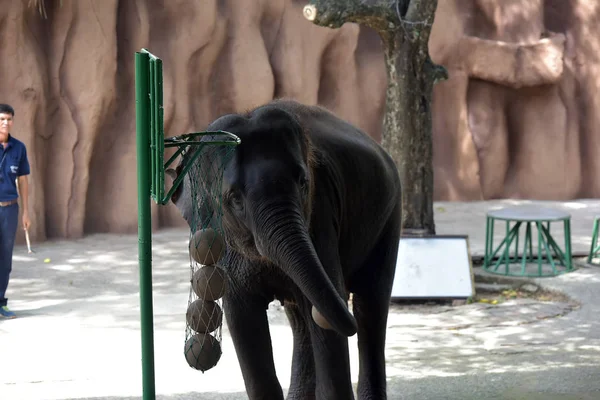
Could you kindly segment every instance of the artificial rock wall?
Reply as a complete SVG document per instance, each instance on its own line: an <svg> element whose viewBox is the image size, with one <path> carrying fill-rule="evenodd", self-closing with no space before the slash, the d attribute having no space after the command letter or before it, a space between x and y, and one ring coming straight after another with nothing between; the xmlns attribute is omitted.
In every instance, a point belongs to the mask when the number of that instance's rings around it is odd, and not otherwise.
<svg viewBox="0 0 600 400"><path fill-rule="evenodd" d="M597 111L600 105L600 2L593 0L440 0L429 46L433 59L449 69L450 79L436 87L434 102L434 138L435 198L453 200L515 198L562 200L600 196L600 115Z"/></svg>
<svg viewBox="0 0 600 400"><path fill-rule="evenodd" d="M168 136L201 130L220 114L248 108L282 96L324 105L379 139L387 83L378 35L351 23L336 31L315 26L302 17L303 0L220 0L188 1L144 0L62 0L46 0L47 19L24 0L7 2L0 10L0 69L4 85L0 86L0 101L11 103L17 112L13 134L27 144L32 165L30 211L33 217L32 239L75 238L92 232L135 232L137 228L137 201L135 131L134 52L144 47L164 60L165 131ZM547 199L600 197L600 117L596 111L600 103L600 4L594 0L440 0L430 43L433 60L448 67L450 79L436 86L434 96L434 159L436 200L473 200L508 197ZM178 211L170 206L153 206L155 228L182 224Z"/></svg>

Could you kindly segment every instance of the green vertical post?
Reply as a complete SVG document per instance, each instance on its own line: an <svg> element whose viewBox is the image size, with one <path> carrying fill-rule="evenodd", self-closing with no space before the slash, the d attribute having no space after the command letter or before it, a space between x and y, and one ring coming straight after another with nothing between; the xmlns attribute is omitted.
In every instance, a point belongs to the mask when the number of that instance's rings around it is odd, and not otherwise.
<svg viewBox="0 0 600 400"><path fill-rule="evenodd" d="M487 262L489 255L490 240L489 236L490 226L490 219L488 216L486 219L486 228L485 247L483 265L484 270L487 266Z"/></svg>
<svg viewBox="0 0 600 400"><path fill-rule="evenodd" d="M510 243L509 239L510 225L509 221L506 221L506 245L504 253L506 275L508 275L509 271L509 253Z"/></svg>
<svg viewBox="0 0 600 400"><path fill-rule="evenodd" d="M566 261L565 259L567 269L568 271L572 269L572 261L571 238L570 219L568 219L564 221L564 225L565 247L565 255Z"/></svg>
<svg viewBox="0 0 600 400"><path fill-rule="evenodd" d="M588 263L591 264L597 253L600 252L600 246L597 246L600 227L600 216L595 218L593 225L592 234L592 240L589 254L587 260Z"/></svg>
<svg viewBox="0 0 600 400"><path fill-rule="evenodd" d="M150 203L151 199L150 184L151 179L150 172L150 123L149 112L150 108L149 89L149 54L136 52L135 57L136 122L136 142L138 193L138 251L140 290L141 327L142 351L142 366L143 400L155 400L155 394L153 324L152 281L152 244L151 240L152 228Z"/></svg>

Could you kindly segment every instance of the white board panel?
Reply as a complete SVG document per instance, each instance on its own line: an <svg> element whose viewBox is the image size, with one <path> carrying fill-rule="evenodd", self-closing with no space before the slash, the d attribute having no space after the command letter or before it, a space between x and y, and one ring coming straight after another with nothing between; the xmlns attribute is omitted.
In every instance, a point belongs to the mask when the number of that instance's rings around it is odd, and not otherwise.
<svg viewBox="0 0 600 400"><path fill-rule="evenodd" d="M474 294L473 285L471 259L469 252L468 240L467 236L429 236L425 237L401 237L400 242L396 270L391 298L468 298Z"/></svg>

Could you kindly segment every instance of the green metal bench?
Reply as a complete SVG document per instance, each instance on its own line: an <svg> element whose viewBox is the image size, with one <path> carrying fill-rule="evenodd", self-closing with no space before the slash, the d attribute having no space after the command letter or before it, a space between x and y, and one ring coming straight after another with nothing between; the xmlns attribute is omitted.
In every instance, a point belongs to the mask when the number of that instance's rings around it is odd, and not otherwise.
<svg viewBox="0 0 600 400"><path fill-rule="evenodd" d="M592 240L590 248L590 252L588 256L587 262L592 264L592 260L600 255L600 245L598 244L600 225L600 215L595 217L594 221L592 237Z"/></svg>
<svg viewBox="0 0 600 400"><path fill-rule="evenodd" d="M560 210L530 205L504 208L487 212L485 253L483 269L488 272L502 275L535 277L552 276L573 271L571 249L570 214ZM551 234L551 222L563 222L564 234L564 249L561 248ZM504 221L506 225L506 230L504 238L498 246L494 249L494 227L496 220ZM525 227L523 250L519 257L519 246L520 228L524 225ZM533 248L533 227L537 228L537 257L534 257ZM527 263L537 263L537 268L532 272ZM514 256L510 255L510 249L514 242ZM511 264L521 264L519 268L511 268ZM543 266L550 264L551 272ZM492 264L493 260L499 254L496 262Z"/></svg>

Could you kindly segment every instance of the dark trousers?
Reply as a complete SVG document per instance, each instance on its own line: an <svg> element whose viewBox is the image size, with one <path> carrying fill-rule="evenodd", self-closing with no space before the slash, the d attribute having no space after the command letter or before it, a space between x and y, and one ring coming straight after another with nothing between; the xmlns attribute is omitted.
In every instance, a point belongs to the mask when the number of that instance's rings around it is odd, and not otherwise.
<svg viewBox="0 0 600 400"><path fill-rule="evenodd" d="M12 259L18 221L19 207L18 203L3 207L0 207L0 307L7 305L7 300L5 296L9 281L10 274L12 269Z"/></svg>

